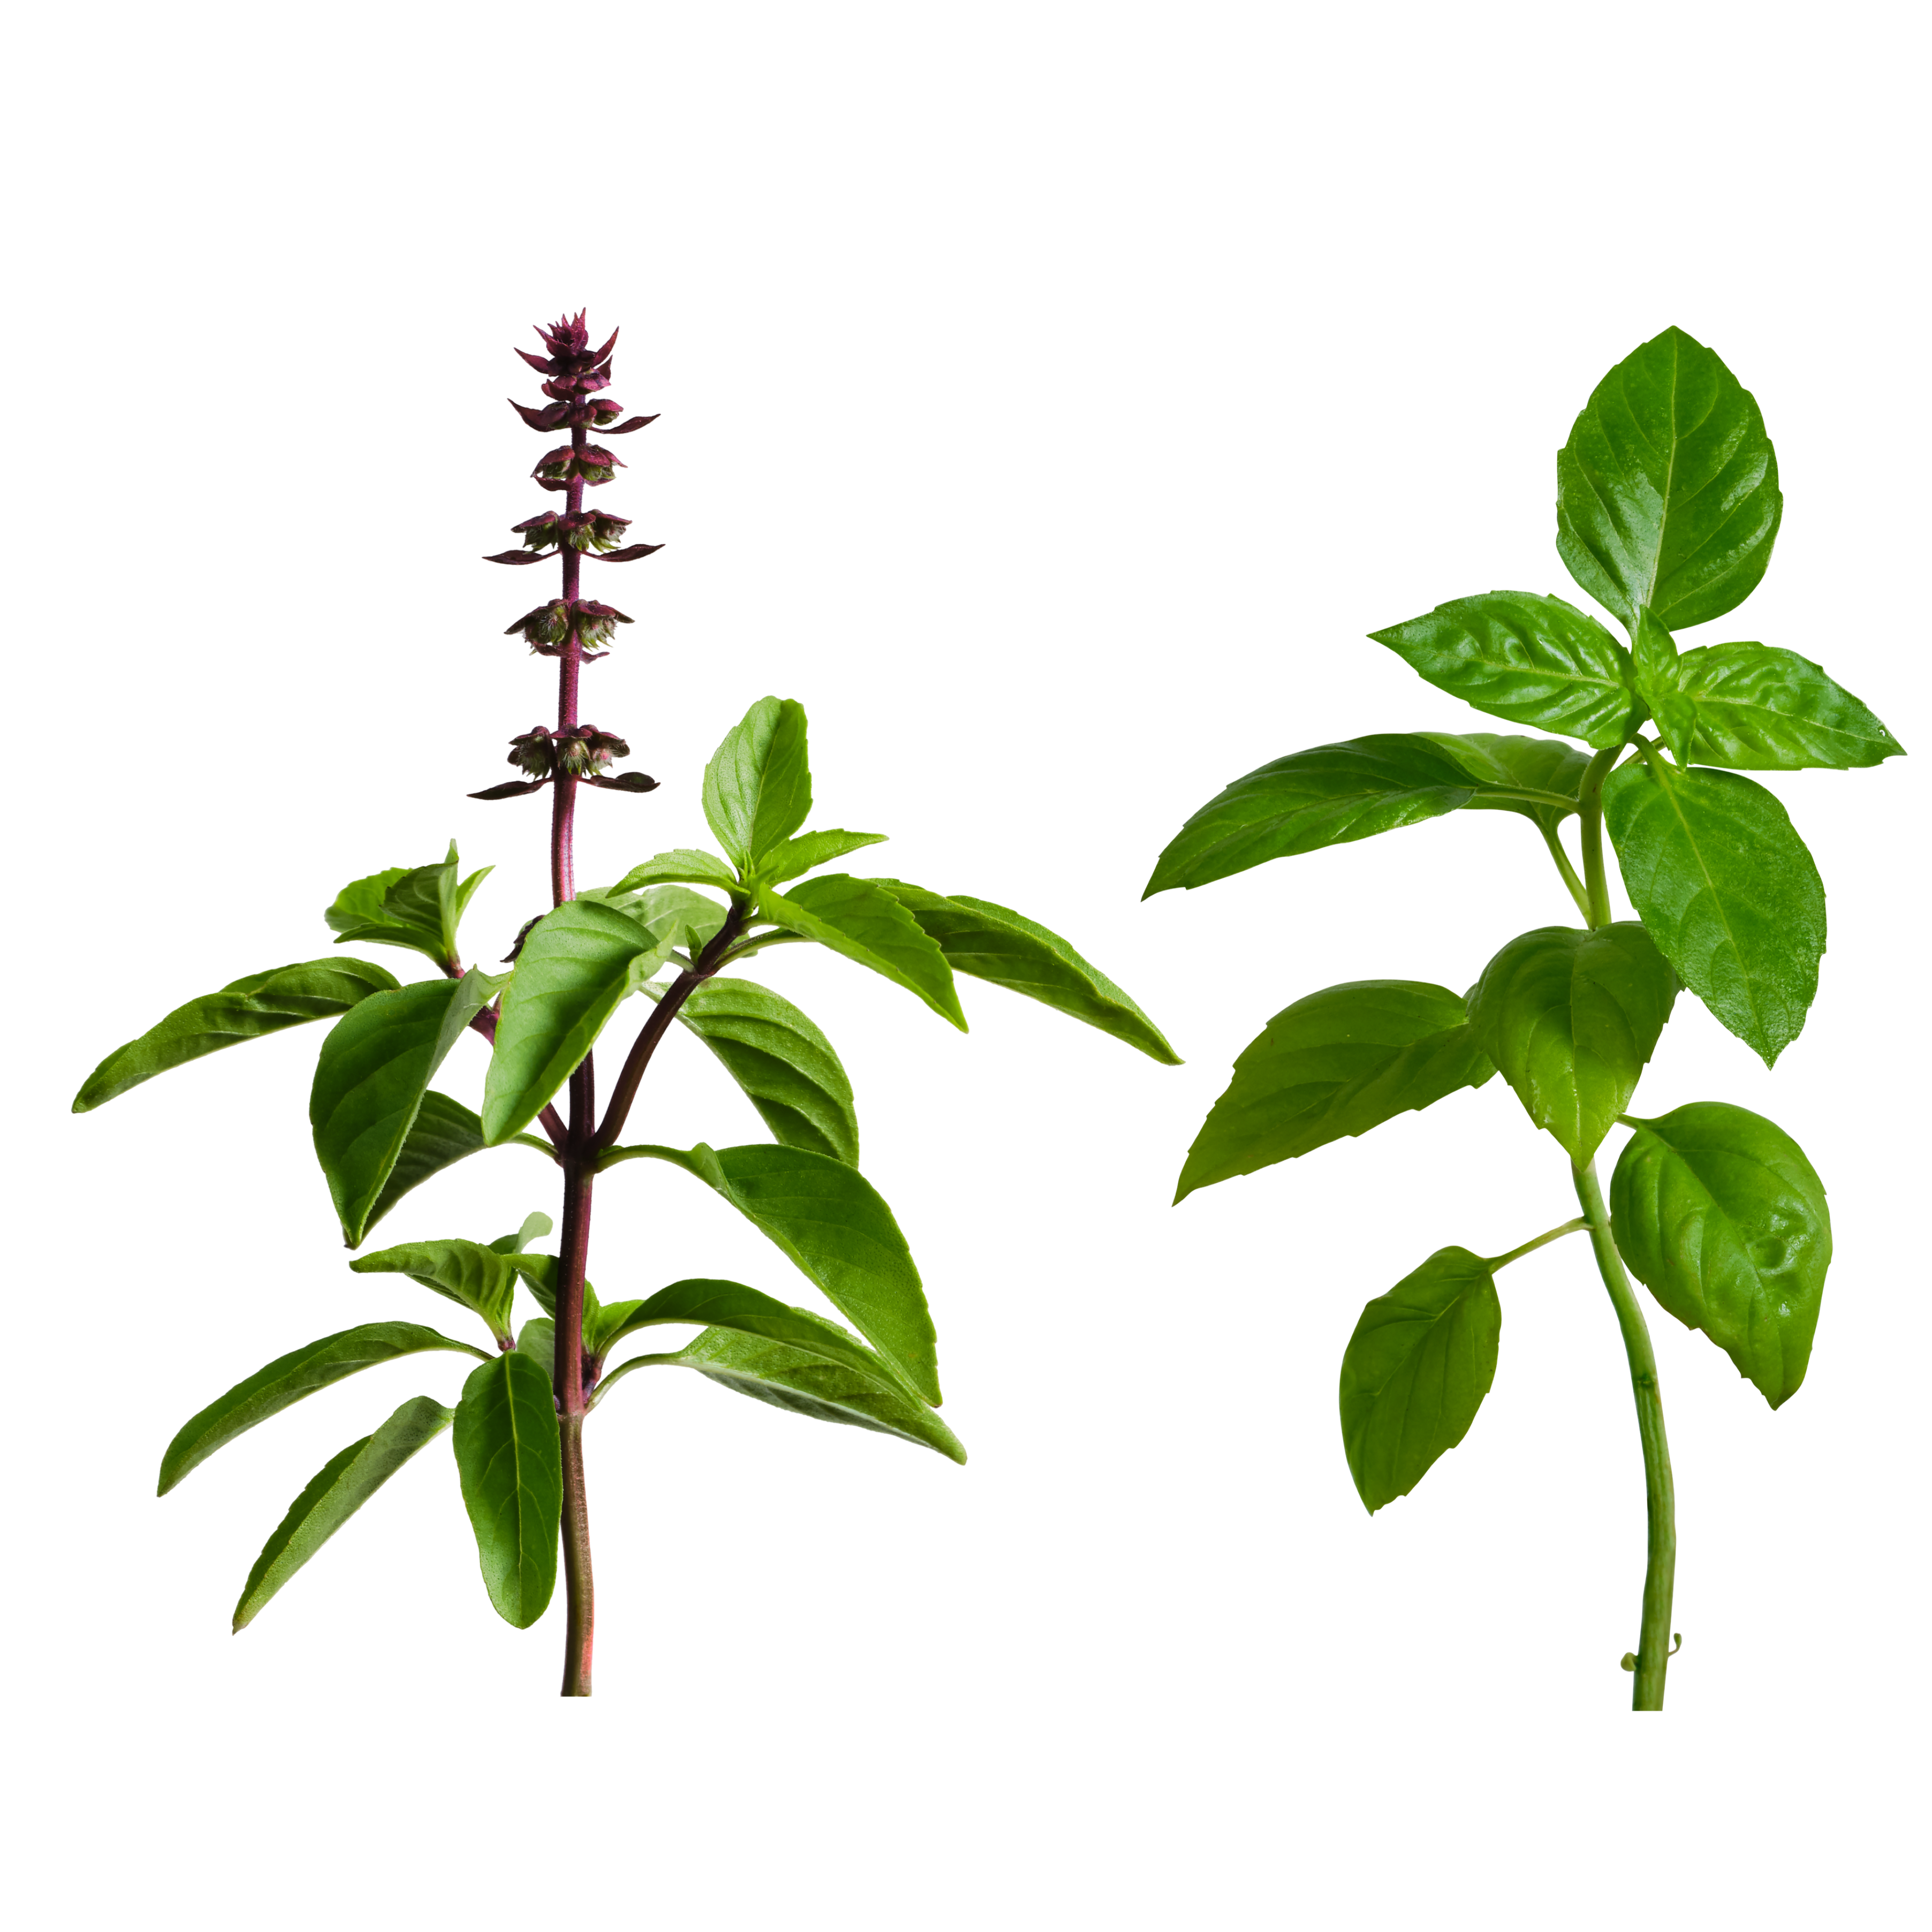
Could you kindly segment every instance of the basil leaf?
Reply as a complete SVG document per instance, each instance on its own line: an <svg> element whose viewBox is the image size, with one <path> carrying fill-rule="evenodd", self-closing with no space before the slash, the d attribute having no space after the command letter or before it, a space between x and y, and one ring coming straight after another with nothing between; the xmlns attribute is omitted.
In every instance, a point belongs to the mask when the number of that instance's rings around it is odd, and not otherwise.
<svg viewBox="0 0 1932 1932"><path fill-rule="evenodd" d="M555 1321L548 1316L533 1318L525 1323L518 1334L515 1346L517 1351L530 1358L554 1386L555 1374Z"/></svg>
<svg viewBox="0 0 1932 1932"><path fill-rule="evenodd" d="M353 882L343 890L324 916L340 943L356 942L390 944L418 951L452 971L460 964L458 934L462 914L476 889L494 868L486 867L459 882L460 865L456 844L452 841L446 860L439 865L411 868L392 868Z"/></svg>
<svg viewBox="0 0 1932 1932"><path fill-rule="evenodd" d="M364 1238L404 1196L440 1172L485 1148L479 1117L451 1098L433 1089L427 1090L391 1172L364 1226ZM509 1143L530 1146L554 1160L554 1153L548 1142L526 1135L518 1135Z"/></svg>
<svg viewBox="0 0 1932 1932"><path fill-rule="evenodd" d="M759 892L760 916L835 951L913 992L962 1031L968 1030L945 954L896 898L877 884L836 873L806 880L787 895L766 886Z"/></svg>
<svg viewBox="0 0 1932 1932"><path fill-rule="evenodd" d="M526 1216L517 1232L496 1238L488 1244L493 1251L500 1255L520 1256L533 1240L544 1238L553 1232L554 1225L550 1216L539 1210Z"/></svg>
<svg viewBox="0 0 1932 1932"><path fill-rule="evenodd" d="M886 841L886 836L840 830L808 832L790 838L766 855L758 867L759 877L767 884L779 884L854 850Z"/></svg>
<svg viewBox="0 0 1932 1932"><path fill-rule="evenodd" d="M660 854L632 869L606 896L612 897L634 892L652 884L674 883L712 886L730 890L737 888L736 875L728 865L710 853L693 848L679 848Z"/></svg>
<svg viewBox="0 0 1932 1932"><path fill-rule="evenodd" d="M514 1292L520 1276L514 1257L507 1256L488 1246L465 1240L452 1239L403 1244L356 1258L348 1264L357 1274L399 1273L478 1314L502 1346L511 1340L510 1316Z"/></svg>
<svg viewBox="0 0 1932 1932"><path fill-rule="evenodd" d="M1513 811L1553 830L1563 818L1577 809L1581 782L1589 762L1586 754L1560 739L1488 734L1454 734L1429 732L1415 734L1447 753L1476 785L1466 808Z"/></svg>
<svg viewBox="0 0 1932 1932"><path fill-rule="evenodd" d="M530 1355L514 1351L484 1362L466 1381L454 1420L454 1444L465 1505L475 1534L485 1587L498 1613L515 1628L527 1628L542 1614L554 1592L557 1563L562 1486L560 1431L550 1378Z"/></svg>
<svg viewBox="0 0 1932 1932"><path fill-rule="evenodd" d="M1850 769L1875 765L1904 751L1892 734L1859 700L1839 686L1816 664L1792 652L1748 641L1700 647L1683 653L1676 664L1676 688L1690 706L1693 728L1686 746L1670 745L1679 761L1746 770Z"/></svg>
<svg viewBox="0 0 1932 1932"><path fill-rule="evenodd" d="M805 711L796 701L767 697L758 700L721 744L704 773L702 802L707 822L724 850L745 873L799 830L809 812L812 796Z"/></svg>

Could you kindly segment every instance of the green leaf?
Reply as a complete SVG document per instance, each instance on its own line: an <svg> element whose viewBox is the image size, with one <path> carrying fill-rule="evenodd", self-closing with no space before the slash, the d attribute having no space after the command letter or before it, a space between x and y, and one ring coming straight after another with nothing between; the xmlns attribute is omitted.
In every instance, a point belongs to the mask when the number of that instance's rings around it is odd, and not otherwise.
<svg viewBox="0 0 1932 1932"><path fill-rule="evenodd" d="M417 1396L403 1404L377 1430L333 1456L302 1491L257 1557L233 1613L232 1629L238 1634L365 1502L424 1447L451 1424L454 1412L428 1396Z"/></svg>
<svg viewBox="0 0 1932 1932"><path fill-rule="evenodd" d="M589 889L578 895L577 903L593 901L620 914L647 929L655 938L668 938L672 946L685 945L694 955L723 927L728 909L703 893L674 884L652 886L632 894Z"/></svg>
<svg viewBox="0 0 1932 1932"><path fill-rule="evenodd" d="M1639 609L1633 640L1633 658L1637 689L1658 727L1660 734L1680 760L1687 756L1696 722L1696 706L1678 689L1679 659L1675 639L1646 606Z"/></svg>
<svg viewBox="0 0 1932 1932"><path fill-rule="evenodd" d="M466 1381L454 1418L454 1443L464 1498L475 1532L485 1587L498 1613L517 1628L527 1628L540 1617L553 1594L556 1571L562 1486L560 1432L550 1378L530 1355L514 1351L484 1363Z"/></svg>
<svg viewBox="0 0 1932 1932"><path fill-rule="evenodd" d="M1274 761L1234 782L1190 818L1162 854L1142 897L1179 886L1190 889L1225 878L1277 857L1300 854L1411 825L1454 811L1470 801L1474 788L1463 766L1420 734L1377 734L1304 751Z"/></svg>
<svg viewBox="0 0 1932 1932"><path fill-rule="evenodd" d="M1590 595L1633 628L1639 608L1648 605L1660 622L1678 631L1720 616L1744 601L1768 566L1783 508L1774 454L1756 403L1713 352L1674 327L1648 341L1610 372L1595 389L1558 458L1558 551L1575 580Z"/></svg>
<svg viewBox="0 0 1932 1932"><path fill-rule="evenodd" d="M548 1255L516 1252L508 1257L548 1318L555 1318L559 1258ZM583 1332L587 1341L607 1319L593 1286L586 1280L583 1283Z"/></svg>
<svg viewBox="0 0 1932 1932"><path fill-rule="evenodd" d="M418 1116L428 1084L457 1038L504 982L472 970L461 980L422 981L370 995L338 1022L324 1040L311 1090L310 1118L316 1153L349 1246L363 1240Z"/></svg>
<svg viewBox="0 0 1932 1932"><path fill-rule="evenodd" d="M1625 1261L1670 1313L1717 1342L1775 1409L1798 1388L1805 1375L1832 1245L1825 1187L1799 1147L1772 1121L1726 1103L1692 1103L1654 1120L1638 1121L1614 1169L1610 1189L1614 1235Z"/></svg>
<svg viewBox="0 0 1932 1932"><path fill-rule="evenodd" d="M1520 592L1498 591L1451 601L1421 617L1369 634L1400 655L1426 682L1479 709L1514 722L1572 736L1599 748L1622 743L1635 721L1636 704L1628 653L1597 620L1560 598Z"/></svg>
<svg viewBox="0 0 1932 1932"><path fill-rule="evenodd" d="M1165 1064L1181 1064L1163 1036L1129 996L1057 934L1011 910L975 898L944 896L892 878L872 880L899 902L940 949L951 968L1025 995L1124 1041Z"/></svg>
<svg viewBox="0 0 1932 1932"><path fill-rule="evenodd" d="M826 1037L797 1007L764 987L741 978L720 977L703 982L692 992L678 1012L679 1020L702 1039L747 1096L779 1143L824 1154L854 1167L858 1164L859 1138L852 1090L843 1067Z"/></svg>
<svg viewBox="0 0 1932 1932"><path fill-rule="evenodd" d="M806 832L791 838L765 856L758 868L759 878L766 884L779 884L864 847L886 842L886 836L836 829Z"/></svg>
<svg viewBox="0 0 1932 1932"><path fill-rule="evenodd" d="M1517 812L1553 830L1563 818L1577 809L1581 781L1590 762L1586 754L1560 739L1487 734L1454 734L1430 732L1416 734L1444 752L1476 785L1466 808L1505 810Z"/></svg>
<svg viewBox="0 0 1932 1932"><path fill-rule="evenodd" d="M1676 981L1646 928L1634 922L1621 922L1593 932L1556 927L1534 930L1510 941L1490 961L1469 999L1470 1026L1475 1040L1509 1082L1536 1125L1551 1132L1576 1162L1588 1160L1617 1117L1624 1112L1675 1001Z"/></svg>
<svg viewBox="0 0 1932 1932"><path fill-rule="evenodd" d="M88 1078L72 1105L74 1113L88 1112L162 1072L247 1040L266 1036L310 1021L346 1012L371 994L396 988L396 979L380 967L352 958L335 958L287 965L249 976L174 1010L146 1033L109 1054Z"/></svg>
<svg viewBox="0 0 1932 1932"><path fill-rule="evenodd" d="M722 743L704 772L702 802L708 824L724 850L746 874L799 830L809 812L812 796L806 712L796 701L766 697L756 702Z"/></svg>
<svg viewBox="0 0 1932 1932"><path fill-rule="evenodd" d="M1236 1060L1232 1082L1215 1104L1190 1150L1174 1196L1177 1203L1195 1190L1301 1156L1342 1138L1360 1135L1406 1112L1421 1109L1462 1088L1480 1087L1496 1070L1474 1042L1462 999L1446 988L1425 982L1380 980L1344 983L1309 995L1276 1015Z"/></svg>
<svg viewBox="0 0 1932 1932"><path fill-rule="evenodd" d="M1604 787L1605 818L1630 898L1677 975L1722 1024L1771 1064L1799 1033L1815 993L1826 937L1826 894L1813 860L1777 797L1753 782L1726 771L1676 768L1655 756L1613 771Z"/></svg>
<svg viewBox="0 0 1932 1932"><path fill-rule="evenodd" d="M655 884L678 883L716 887L730 891L737 890L738 881L734 869L712 854L695 848L679 848L658 855L634 868L608 892L612 898Z"/></svg>
<svg viewBox="0 0 1932 1932"><path fill-rule="evenodd" d="M474 1112L433 1088L424 1093L421 1106L388 1177L364 1226L364 1238L408 1192L440 1172L485 1148L480 1120ZM530 1146L554 1161L556 1156L548 1142L527 1135L517 1135L508 1143Z"/></svg>
<svg viewBox="0 0 1932 1932"><path fill-rule="evenodd" d="M932 1410L876 1379L826 1359L818 1350L796 1348L745 1333L714 1327L676 1354L638 1358L614 1370L598 1390L599 1400L621 1376L640 1366L676 1366L694 1369L722 1388L809 1418L871 1430L929 1448L959 1464L968 1460L963 1444Z"/></svg>
<svg viewBox="0 0 1932 1932"><path fill-rule="evenodd" d="M530 1358L554 1385L555 1370L555 1320L550 1316L540 1316L526 1322L518 1332L515 1346L518 1351Z"/></svg>
<svg viewBox="0 0 1932 1932"><path fill-rule="evenodd" d="M638 989L663 965L683 930L680 914L669 912L656 922L641 921L596 900L568 901L540 920L527 935L504 998L487 1080L482 1118L486 1142L499 1144L529 1125L575 1069L622 1000Z"/></svg>
<svg viewBox="0 0 1932 1932"><path fill-rule="evenodd" d="M936 1406L941 1400L937 1374L936 1340L922 1284L904 1237L883 1198L857 1172L832 1157L798 1148L758 1144L714 1150L702 1143L687 1151L653 1145L614 1148L604 1157L603 1166L635 1157L662 1160L680 1166L708 1184L773 1241L880 1352L908 1374L922 1399Z"/></svg>
<svg viewBox="0 0 1932 1932"><path fill-rule="evenodd" d="M1371 1514L1412 1490L1437 1459L1462 1441L1494 1379L1499 1343L1500 1306L1489 1263L1463 1248L1451 1246L1438 1251L1389 1292L1366 1304L1344 1352L1339 1400L1345 1450L1359 1495Z"/></svg>
<svg viewBox="0 0 1932 1932"><path fill-rule="evenodd" d="M913 992L964 1032L967 1029L946 956L895 896L878 884L836 873L806 880L788 895L765 887L758 894L760 916L830 948Z"/></svg>
<svg viewBox="0 0 1932 1932"><path fill-rule="evenodd" d="M446 860L439 865L411 868L392 868L352 883L344 889L324 916L340 944L354 941L394 945L421 952L441 966L454 968L460 964L458 934L462 914L475 891L493 868L486 867L459 882L460 866L456 843L452 840Z"/></svg>
<svg viewBox="0 0 1932 1932"><path fill-rule="evenodd" d="M488 1244L493 1251L500 1255L515 1256L522 1254L532 1240L547 1236L554 1231L554 1224L549 1215L539 1210L526 1216L517 1232L500 1237Z"/></svg>
<svg viewBox="0 0 1932 1932"><path fill-rule="evenodd" d="M242 1433L310 1394L363 1370L414 1353L445 1349L487 1360L484 1351L424 1327L402 1322L363 1324L323 1338L277 1359L230 1389L187 1422L171 1442L161 1462L157 1494L165 1495L203 1460Z"/></svg>
<svg viewBox="0 0 1932 1932"><path fill-rule="evenodd" d="M1687 740L1666 733L1677 760L1744 770L1847 769L1874 766L1904 751L1892 734L1860 700L1836 684L1818 665L1789 650L1742 641L1701 647L1682 653L1675 664L1674 689L1689 712L1690 728Z"/></svg>
<svg viewBox="0 0 1932 1932"><path fill-rule="evenodd" d="M515 1258L468 1240L452 1239L406 1244L360 1257L348 1264L358 1274L399 1273L477 1313L505 1346L511 1339L510 1312L519 1274Z"/></svg>

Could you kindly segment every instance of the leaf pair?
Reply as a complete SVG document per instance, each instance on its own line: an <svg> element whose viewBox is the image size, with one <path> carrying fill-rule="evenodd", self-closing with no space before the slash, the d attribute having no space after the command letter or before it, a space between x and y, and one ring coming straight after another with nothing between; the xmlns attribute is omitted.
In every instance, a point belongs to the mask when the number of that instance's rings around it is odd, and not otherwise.
<svg viewBox="0 0 1932 1932"><path fill-rule="evenodd" d="M446 860L440 865L412 868L392 868L356 881L344 888L324 916L340 944L356 942L389 944L418 951L451 974L461 970L458 928L470 899L493 868L487 867L460 879L457 845L452 840Z"/></svg>

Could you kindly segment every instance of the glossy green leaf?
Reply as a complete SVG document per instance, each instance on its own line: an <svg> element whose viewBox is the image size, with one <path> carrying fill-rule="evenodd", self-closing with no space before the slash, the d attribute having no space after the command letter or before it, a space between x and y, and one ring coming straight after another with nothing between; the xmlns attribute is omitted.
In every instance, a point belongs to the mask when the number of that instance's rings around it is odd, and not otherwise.
<svg viewBox="0 0 1932 1932"><path fill-rule="evenodd" d="M704 1180L772 1240L875 1348L910 1377L912 1385L927 1402L939 1404L935 1337L922 1284L907 1244L884 1199L857 1172L832 1157L800 1148L757 1144L714 1150L702 1143L688 1151L654 1145L613 1148L603 1164L643 1156L672 1162Z"/></svg>
<svg viewBox="0 0 1932 1932"><path fill-rule="evenodd" d="M424 1447L450 1426L454 1412L428 1396L417 1396L403 1404L377 1430L333 1456L302 1491L257 1557L234 1611L232 1628L238 1634L370 1496Z"/></svg>
<svg viewBox="0 0 1932 1932"><path fill-rule="evenodd" d="M485 1352L422 1326L404 1322L378 1322L360 1326L326 1337L279 1358L223 1394L185 1424L171 1442L161 1462L157 1494L165 1495L198 1465L236 1437L308 1395L362 1370L414 1353L446 1349L484 1360Z"/></svg>
<svg viewBox="0 0 1932 1932"><path fill-rule="evenodd" d="M1846 769L1869 766L1903 754L1904 747L1861 700L1839 686L1816 664L1792 652L1741 641L1701 647L1682 653L1675 666L1675 689L1689 710L1690 728L1685 742L1665 734L1678 761L1744 770Z"/></svg>
<svg viewBox="0 0 1932 1932"><path fill-rule="evenodd" d="M1367 1303L1344 1352L1339 1401L1345 1449L1358 1491L1371 1514L1410 1492L1439 1457L1462 1441L1493 1381L1499 1344L1500 1306L1489 1263L1462 1248L1451 1246L1438 1251L1388 1292Z"/></svg>
<svg viewBox="0 0 1932 1932"><path fill-rule="evenodd" d="M394 945L421 952L442 967L459 965L458 927L469 900L493 868L487 867L461 880L456 843L452 840L446 860L439 865L412 868L391 868L346 886L324 916L340 944L356 942Z"/></svg>
<svg viewBox="0 0 1932 1932"><path fill-rule="evenodd" d="M494 1334L506 1344L511 1336L510 1316L514 1289L520 1277L515 1256L506 1256L491 1247L460 1238L405 1244L356 1258L348 1264L357 1274L400 1273L479 1315Z"/></svg>
<svg viewBox="0 0 1932 1932"><path fill-rule="evenodd" d="M1476 1042L1509 1082L1536 1125L1551 1132L1576 1162L1588 1160L1618 1115L1624 1112L1671 1010L1678 984L1648 931L1634 922L1622 922L1594 932L1555 927L1532 931L1510 941L1490 962L1469 999L1470 1026Z"/></svg>
<svg viewBox="0 0 1932 1932"><path fill-rule="evenodd" d="M767 697L756 702L722 743L705 770L701 801L708 824L726 854L746 872L798 830L809 812L812 798L806 713L797 701Z"/></svg>
<svg viewBox="0 0 1932 1932"><path fill-rule="evenodd" d="M1277 760L1237 780L1190 818L1162 854L1142 896L1178 887L1193 888L1227 878L1277 857L1296 855L1406 826L1454 811L1470 801L1474 787L1463 766L1421 734L1387 734L1317 747Z"/></svg>
<svg viewBox="0 0 1932 1932"><path fill-rule="evenodd" d="M796 1414L886 1433L928 1448L960 1464L968 1460L963 1444L932 1409L888 1384L825 1358L822 1340L809 1350L726 1328L711 1328L676 1354L640 1357L614 1370L598 1390L599 1400L621 1378L638 1367L672 1365L694 1369L722 1387ZM835 1325L807 1316L828 1330Z"/></svg>
<svg viewBox="0 0 1932 1932"><path fill-rule="evenodd" d="M109 1054L90 1075L73 1102L72 1112L86 1112L165 1071L248 1040L272 1034L319 1018L345 1013L369 996L397 988L396 979L380 967L353 958L334 958L289 965L249 976L176 1009L146 1033Z"/></svg>
<svg viewBox="0 0 1932 1932"><path fill-rule="evenodd" d="M835 873L806 880L787 895L766 887L758 894L760 916L835 951L914 993L936 1012L964 1031L967 1030L946 955L895 896L877 884Z"/></svg>
<svg viewBox="0 0 1932 1932"><path fill-rule="evenodd" d="M758 875L764 883L780 884L857 850L886 841L886 836L834 829L806 832L790 839L768 854L758 865Z"/></svg>
<svg viewBox="0 0 1932 1932"><path fill-rule="evenodd" d="M679 848L658 855L634 868L609 890L611 896L628 893L656 884L679 883L733 890L737 886L736 875L729 866L712 854L694 848Z"/></svg>
<svg viewBox="0 0 1932 1932"><path fill-rule="evenodd" d="M1406 1112L1424 1108L1460 1088L1480 1087L1496 1070L1472 1038L1462 1000L1448 989L1425 982L1382 980L1342 983L1307 996L1279 1013L1236 1060L1232 1082L1215 1104L1190 1150L1174 1197L1177 1203L1195 1190L1301 1156L1342 1138L1360 1135Z"/></svg>
<svg viewBox="0 0 1932 1932"><path fill-rule="evenodd" d="M1631 902L1677 975L1724 1025L1771 1064L1801 1030L1816 990L1826 937L1826 894L1814 863L1778 799L1753 782L1726 771L1677 768L1658 757L1612 772L1604 788L1605 818Z"/></svg>
<svg viewBox="0 0 1932 1932"><path fill-rule="evenodd" d="M1181 1064L1162 1035L1132 999L1058 934L1016 912L980 898L944 896L892 878L872 880L896 898L938 945L952 969L1030 998L1130 1044L1165 1064Z"/></svg>
<svg viewBox="0 0 1932 1932"><path fill-rule="evenodd" d="M419 1109L380 1194L364 1223L364 1238L404 1196L440 1172L485 1148L479 1117L460 1103L433 1089L424 1092ZM518 1135L508 1143L530 1147L554 1160L554 1151L547 1142L528 1135Z"/></svg>
<svg viewBox="0 0 1932 1932"><path fill-rule="evenodd" d="M1581 782L1590 761L1586 754L1561 739L1488 734L1454 734L1429 732L1416 734L1445 752L1474 783L1466 808L1514 811L1553 830L1562 818L1576 809Z"/></svg>
<svg viewBox="0 0 1932 1932"><path fill-rule="evenodd" d="M705 980L692 991L679 1010L678 1018L705 1042L749 1099L779 1143L820 1152L856 1167L859 1156L859 1137L851 1086L837 1055L824 1034L796 1006L756 983L732 976Z"/></svg>
<svg viewBox="0 0 1932 1932"><path fill-rule="evenodd" d="M472 970L460 980L426 980L373 994L356 1006L329 1032L323 1043L311 1090L310 1115L314 1144L348 1246L360 1244L407 1141L431 1079L458 1037L503 982Z"/></svg>
<svg viewBox="0 0 1932 1932"><path fill-rule="evenodd" d="M1645 605L1664 624L1678 631L1722 615L1740 604L1764 575L1783 508L1775 457L1758 406L1714 352L1674 327L1646 343L1609 373L1593 392L1558 459L1558 551L1577 584L1630 626Z"/></svg>
<svg viewBox="0 0 1932 1932"><path fill-rule="evenodd" d="M1631 1270L1670 1313L1717 1342L1775 1409L1798 1389L1806 1371L1832 1248L1830 1218L1823 1185L1799 1147L1772 1121L1726 1103L1692 1103L1654 1120L1639 1121L1612 1173L1610 1196L1616 1242Z"/></svg>
<svg viewBox="0 0 1932 1932"><path fill-rule="evenodd" d="M527 1628L542 1614L554 1592L557 1563L562 1484L560 1432L550 1378L530 1355L514 1351L484 1363L466 1381L454 1420L454 1443L464 1498L476 1537L485 1587L498 1613L515 1628Z"/></svg>
<svg viewBox="0 0 1932 1932"><path fill-rule="evenodd" d="M1680 688L1679 656L1675 639L1647 607L1640 608L1633 639L1633 659L1638 691L1656 722L1660 734L1680 760L1686 757L1696 724L1696 706Z"/></svg>
<svg viewBox="0 0 1932 1932"><path fill-rule="evenodd" d="M622 1000L643 986L665 962L683 929L680 914L670 911L652 922L637 920L596 900L569 901L542 919L528 933L503 1000L486 1084L482 1119L486 1142L498 1144L528 1126L568 1078Z"/></svg>
<svg viewBox="0 0 1932 1932"><path fill-rule="evenodd" d="M1634 722L1636 707L1628 654L1597 620L1560 598L1520 592L1498 591L1451 601L1414 620L1369 634L1400 655L1425 681L1486 712L1576 738L1600 748L1621 744Z"/></svg>

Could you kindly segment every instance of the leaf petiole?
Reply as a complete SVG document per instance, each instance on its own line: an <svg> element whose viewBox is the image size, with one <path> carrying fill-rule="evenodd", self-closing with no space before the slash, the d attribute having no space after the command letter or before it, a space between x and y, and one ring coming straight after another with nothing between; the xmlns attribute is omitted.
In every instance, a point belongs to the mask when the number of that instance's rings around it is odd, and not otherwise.
<svg viewBox="0 0 1932 1932"><path fill-rule="evenodd" d="M1562 845L1557 826L1539 820L1538 824L1551 856L1573 899L1587 922L1591 918L1591 904L1588 895Z"/></svg>
<svg viewBox="0 0 1932 1932"><path fill-rule="evenodd" d="M1590 1225L1586 1218L1576 1217L1546 1232L1502 1256L1488 1259L1486 1264L1492 1273L1568 1234L1587 1229Z"/></svg>

